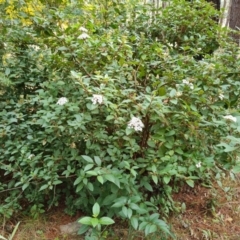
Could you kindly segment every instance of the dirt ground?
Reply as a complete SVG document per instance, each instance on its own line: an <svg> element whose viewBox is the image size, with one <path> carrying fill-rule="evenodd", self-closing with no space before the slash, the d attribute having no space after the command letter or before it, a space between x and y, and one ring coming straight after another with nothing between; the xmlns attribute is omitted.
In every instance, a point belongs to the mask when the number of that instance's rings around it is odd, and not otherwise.
<svg viewBox="0 0 240 240"><path fill-rule="evenodd" d="M221 183L216 181L211 187L206 187L199 185L192 188L185 186L178 193L173 195L173 198L180 207L180 211L169 218L169 222L178 240L199 240L203 239L210 240L240 240L240 176L238 176L234 182L228 177L224 178ZM63 208L59 207L52 210L36 220L23 218L16 234L13 240L79 240L84 238L76 236L61 235L59 226L73 222L83 216L79 213L72 217L64 213ZM129 231L125 223L120 222L108 231L111 233L106 239L117 240L127 240L154 239L150 237L146 238L140 233ZM13 229L16 222L14 219L5 224L1 229L0 234L6 237ZM159 236L159 240L164 239Z"/></svg>
<svg viewBox="0 0 240 240"><path fill-rule="evenodd" d="M170 221L177 236L177 240L198 240L202 239L231 240L240 240L240 178L239 175L235 181L233 181L228 178L222 180L223 183L214 183L212 188L207 188L200 185L193 189L189 187L184 188L178 193L173 196L173 199L178 202L183 204L183 208L181 213L172 217Z"/></svg>

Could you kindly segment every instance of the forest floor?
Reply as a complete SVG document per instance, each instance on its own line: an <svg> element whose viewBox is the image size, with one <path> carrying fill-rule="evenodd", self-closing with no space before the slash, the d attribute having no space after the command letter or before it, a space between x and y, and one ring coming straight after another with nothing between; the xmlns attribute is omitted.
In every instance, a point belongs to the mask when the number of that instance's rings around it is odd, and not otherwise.
<svg viewBox="0 0 240 240"><path fill-rule="evenodd" d="M173 199L181 206L179 213L171 216L168 222L171 226L178 240L199 240L203 239L210 240L240 240L240 175L235 180L225 177L221 183L216 181L209 188L199 185L194 188L187 187L183 187L179 193L173 195ZM82 216L80 212L72 217L64 213L61 206L52 210L44 214L36 220L23 217L16 234L13 240L79 240L84 238L78 236L62 235L58 226L74 222ZM109 236L104 239L119 240L140 240L144 239L148 240L167 240L159 235L156 239L156 236L146 238L142 233L130 231L124 223L119 222L109 233ZM6 237L16 224L13 219L0 229L0 234Z"/></svg>

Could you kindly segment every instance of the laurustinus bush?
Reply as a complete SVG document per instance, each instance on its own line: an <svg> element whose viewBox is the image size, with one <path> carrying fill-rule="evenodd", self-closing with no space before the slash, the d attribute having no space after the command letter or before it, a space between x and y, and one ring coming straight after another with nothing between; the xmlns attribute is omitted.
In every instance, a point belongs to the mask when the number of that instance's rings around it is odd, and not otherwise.
<svg viewBox="0 0 240 240"><path fill-rule="evenodd" d="M229 41L212 19L217 12L203 1L193 4L182 1L173 1L169 7L156 11L155 15L149 14L149 6L130 1L124 5L113 2L107 9L97 8L90 4L76 3L69 3L66 8L46 9L30 19L30 24L26 26L18 19L4 19L0 29L0 40L6 44L0 50L1 59L0 66L0 127L0 173L1 179L0 186L1 198L0 213L8 218L20 210L25 211L36 217L46 209L65 201L67 213L73 214L79 209L87 214L92 214L92 206L99 206L98 217L85 217L84 221L86 225L96 226L113 223L112 217L126 219L135 230L144 230L146 235L158 231L171 236L170 228L164 221L170 212L177 209L170 195L184 183L193 188L196 181L207 183L211 182L212 177L224 170L236 173L240 171L239 163L236 159L239 149L240 114L238 110L240 53L239 48ZM191 23L192 28L179 31L179 26L187 26ZM195 57L199 52L204 58L198 62ZM208 44L219 47L210 49L215 52L210 54ZM201 15L204 11L204 21L197 20ZM176 6L175 17L171 17ZM193 9L190 15L184 13ZM88 231L86 227L79 232ZM1 12L5 9L0 5Z"/></svg>

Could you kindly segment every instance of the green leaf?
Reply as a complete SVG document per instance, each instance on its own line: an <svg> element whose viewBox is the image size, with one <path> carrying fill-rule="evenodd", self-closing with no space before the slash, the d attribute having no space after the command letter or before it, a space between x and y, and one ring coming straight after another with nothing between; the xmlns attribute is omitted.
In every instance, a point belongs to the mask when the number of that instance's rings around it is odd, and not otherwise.
<svg viewBox="0 0 240 240"><path fill-rule="evenodd" d="M114 175L110 174L107 174L103 175L104 178L109 181L115 184L120 188L120 183L118 179L118 177L117 179Z"/></svg>
<svg viewBox="0 0 240 240"><path fill-rule="evenodd" d="M41 187L39 190L40 191L44 190L48 188L48 185L46 184L42 186Z"/></svg>
<svg viewBox="0 0 240 240"><path fill-rule="evenodd" d="M62 51L68 50L69 49L64 46L60 46L62 47L58 47L57 50Z"/></svg>
<svg viewBox="0 0 240 240"><path fill-rule="evenodd" d="M94 159L97 165L100 167L102 163L101 159L97 156L94 156Z"/></svg>
<svg viewBox="0 0 240 240"><path fill-rule="evenodd" d="M110 194L112 195L107 195L104 199L101 205L103 206L104 205L110 205L113 201L114 203L114 201L116 198L116 194Z"/></svg>
<svg viewBox="0 0 240 240"><path fill-rule="evenodd" d="M91 222L92 218L90 217L85 217L81 218L78 222L86 225L92 225Z"/></svg>
<svg viewBox="0 0 240 240"><path fill-rule="evenodd" d="M93 169L94 164L87 164L84 169L85 172L91 169L92 167Z"/></svg>
<svg viewBox="0 0 240 240"><path fill-rule="evenodd" d="M149 235L149 234L157 231L157 226L152 224L148 224L145 228L145 234L146 236Z"/></svg>
<svg viewBox="0 0 240 240"><path fill-rule="evenodd" d="M87 225L81 225L80 230L79 228L78 234L80 235L86 232L87 230L88 232L89 226Z"/></svg>
<svg viewBox="0 0 240 240"><path fill-rule="evenodd" d="M26 182L22 187L23 192L29 185L29 182Z"/></svg>
<svg viewBox="0 0 240 240"><path fill-rule="evenodd" d="M91 224L94 228L95 227L98 225L99 221L97 218L91 218Z"/></svg>
<svg viewBox="0 0 240 240"><path fill-rule="evenodd" d="M137 172L133 169L131 167L130 171L131 173L135 178L137 176Z"/></svg>
<svg viewBox="0 0 240 240"><path fill-rule="evenodd" d="M163 177L163 180L165 184L168 184L170 182L171 178L172 177L167 175Z"/></svg>
<svg viewBox="0 0 240 240"><path fill-rule="evenodd" d="M169 97L174 97L176 94L176 90L174 89L172 89L169 94L171 96Z"/></svg>
<svg viewBox="0 0 240 240"><path fill-rule="evenodd" d="M152 179L157 186L158 183L158 177L156 175L152 175Z"/></svg>
<svg viewBox="0 0 240 240"><path fill-rule="evenodd" d="M189 179L187 181L186 179L186 183L191 187L194 188L194 181L190 179Z"/></svg>
<svg viewBox="0 0 240 240"><path fill-rule="evenodd" d="M132 216L132 210L133 209L129 208L127 210L127 216L130 220Z"/></svg>
<svg viewBox="0 0 240 240"><path fill-rule="evenodd" d="M146 181L143 181L143 185L147 190L152 192L153 190L152 186Z"/></svg>
<svg viewBox="0 0 240 240"><path fill-rule="evenodd" d="M170 236L174 237L172 238L175 239L176 239L174 235L170 232L169 228L170 227L166 224L167 223L162 220L159 219L155 221L155 224L164 232Z"/></svg>
<svg viewBox="0 0 240 240"><path fill-rule="evenodd" d="M88 156L84 155L82 155L82 158L86 161L90 163L94 163L93 159Z"/></svg>
<svg viewBox="0 0 240 240"><path fill-rule="evenodd" d="M141 207L136 204L132 203L130 203L129 207L134 210L139 214L144 214L148 212L147 210Z"/></svg>
<svg viewBox="0 0 240 240"><path fill-rule="evenodd" d="M232 172L236 174L240 173L240 165L236 165L238 166L234 166L232 169Z"/></svg>
<svg viewBox="0 0 240 240"><path fill-rule="evenodd" d="M99 215L100 211L100 207L98 203L96 202L93 207L92 210L94 218L95 217L97 217Z"/></svg>
<svg viewBox="0 0 240 240"><path fill-rule="evenodd" d="M79 176L74 182L74 186L78 184L83 180L82 176Z"/></svg>
<svg viewBox="0 0 240 240"><path fill-rule="evenodd" d="M166 88L164 87L160 87L158 90L159 95L162 96L166 95Z"/></svg>
<svg viewBox="0 0 240 240"><path fill-rule="evenodd" d="M131 196L130 199L132 203L134 203L141 202L142 198L141 199L140 195L134 195L136 196Z"/></svg>
<svg viewBox="0 0 240 240"><path fill-rule="evenodd" d="M88 182L87 185L88 189L93 192L94 191L94 187L92 183L90 182Z"/></svg>
<svg viewBox="0 0 240 240"><path fill-rule="evenodd" d="M164 135L167 136L173 136L175 134L175 130L172 130L168 132Z"/></svg>
<svg viewBox="0 0 240 240"><path fill-rule="evenodd" d="M139 209L139 206L135 203L130 203L129 206L131 209L135 210Z"/></svg>
<svg viewBox="0 0 240 240"><path fill-rule="evenodd" d="M113 115L109 115L108 117L107 115L106 121L107 121L111 120L115 118Z"/></svg>
<svg viewBox="0 0 240 240"><path fill-rule="evenodd" d="M103 177L100 175L98 177L97 175L97 179L102 185L104 182Z"/></svg>
<svg viewBox="0 0 240 240"><path fill-rule="evenodd" d="M55 180L54 182L53 180L53 185L57 185L62 183L62 181L60 180Z"/></svg>
<svg viewBox="0 0 240 240"><path fill-rule="evenodd" d="M76 192L78 192L82 190L83 186L82 182L81 184L78 185L76 189Z"/></svg>
<svg viewBox="0 0 240 240"><path fill-rule="evenodd" d="M134 217L133 217L130 219L132 227L136 230L137 230L138 226L138 218Z"/></svg>
<svg viewBox="0 0 240 240"><path fill-rule="evenodd" d="M125 197L121 197L115 200L116 203L111 206L112 207L116 207L116 208L124 206L127 202L127 198Z"/></svg>
<svg viewBox="0 0 240 240"><path fill-rule="evenodd" d="M155 146L155 142L154 141L148 140L147 143L149 147L154 148Z"/></svg>
<svg viewBox="0 0 240 240"><path fill-rule="evenodd" d="M128 217L128 210L126 206L123 206L122 209L122 211L125 217Z"/></svg>
<svg viewBox="0 0 240 240"><path fill-rule="evenodd" d="M141 224L140 222L139 229L140 231L145 229L145 228L148 224L148 222L142 222Z"/></svg>
<svg viewBox="0 0 240 240"><path fill-rule="evenodd" d="M97 176L99 174L95 171L88 171L85 173L91 176Z"/></svg>
<svg viewBox="0 0 240 240"><path fill-rule="evenodd" d="M181 148L177 148L176 150L175 148L175 152L179 153L180 154L184 154L184 153Z"/></svg>
<svg viewBox="0 0 240 240"><path fill-rule="evenodd" d="M134 132L134 129L130 128L127 127L125 131L126 135L129 135Z"/></svg>
<svg viewBox="0 0 240 240"><path fill-rule="evenodd" d="M99 223L102 225L110 225L115 223L114 220L110 219L112 218L107 217L103 217L99 219Z"/></svg>
<svg viewBox="0 0 240 240"><path fill-rule="evenodd" d="M159 214L157 213L153 213L155 214L151 214L150 218L149 216L150 221L154 221L158 219L159 218Z"/></svg>
<svg viewBox="0 0 240 240"><path fill-rule="evenodd" d="M10 73L12 71L8 68L6 68L5 70L5 74L7 77Z"/></svg>
<svg viewBox="0 0 240 240"><path fill-rule="evenodd" d="M233 146L231 146L226 143L221 143L216 146L223 146L225 148L224 151L225 152L230 152L235 150L239 147Z"/></svg>
<svg viewBox="0 0 240 240"><path fill-rule="evenodd" d="M19 121L15 118L10 118L9 121L9 123L17 123Z"/></svg>

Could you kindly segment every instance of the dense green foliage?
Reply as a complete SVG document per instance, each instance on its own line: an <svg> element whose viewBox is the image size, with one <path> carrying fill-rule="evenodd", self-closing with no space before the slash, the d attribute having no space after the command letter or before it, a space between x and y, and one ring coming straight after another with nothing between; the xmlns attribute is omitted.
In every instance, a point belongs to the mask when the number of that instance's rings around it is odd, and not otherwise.
<svg viewBox="0 0 240 240"><path fill-rule="evenodd" d="M240 53L238 47L229 42L223 30L212 20L216 15L215 10L207 3L200 1L193 3L177 0L166 8L152 11L151 6L139 4L135 1L120 3L116 1L102 1L102 5L77 3L73 3L58 9L47 8L30 17L27 25L18 19L3 19L0 23L0 110L0 173L1 179L0 186L1 198L0 213L9 218L20 210L30 212L35 218L47 208L65 202L67 212L73 214L79 209L91 215L92 205L101 206L100 216L117 217L128 219L133 228L143 230L148 234L159 230L170 235L168 226L159 217L164 218L173 210L177 210L170 195L184 183L194 188L194 181L210 182L212 177L225 169L234 173L240 170L236 157L239 146L240 115L238 110ZM129 128L130 121L134 116L140 120L140 127L136 128L133 122ZM2 3L0 10L3 11L7 7ZM201 61L196 61L196 56L201 56Z"/></svg>

